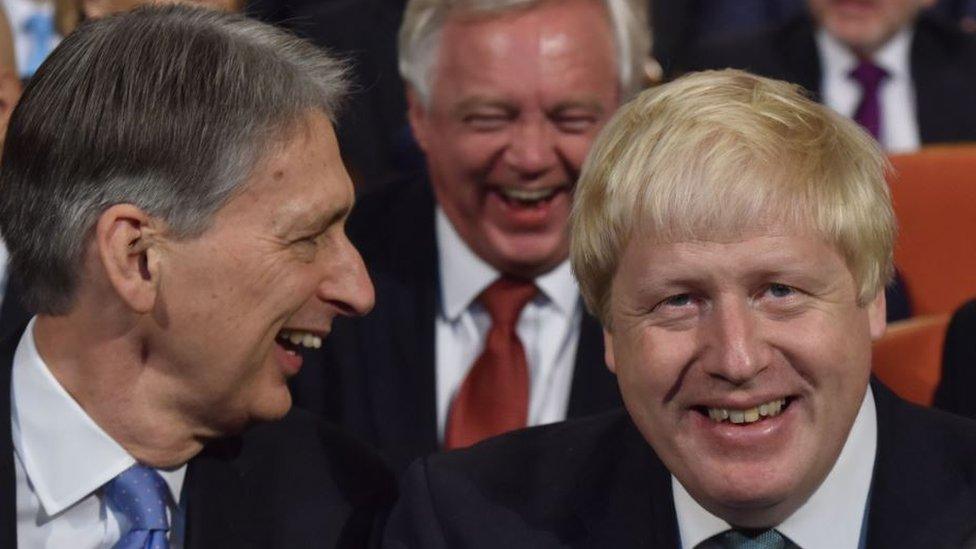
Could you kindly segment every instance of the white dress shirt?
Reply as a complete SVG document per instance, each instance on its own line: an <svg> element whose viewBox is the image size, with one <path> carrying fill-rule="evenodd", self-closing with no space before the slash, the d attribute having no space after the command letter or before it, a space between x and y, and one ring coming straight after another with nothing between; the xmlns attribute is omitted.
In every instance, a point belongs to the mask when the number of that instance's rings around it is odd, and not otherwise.
<svg viewBox="0 0 976 549"><path fill-rule="evenodd" d="M804 504L776 528L781 533L803 549L855 549L859 547L877 447L877 416L872 392L869 386L845 443L833 467L823 482ZM700 506L672 475L672 486L682 548L691 549L703 541L731 528L730 524Z"/></svg>
<svg viewBox="0 0 976 549"><path fill-rule="evenodd" d="M871 61L888 72L888 77L882 81L879 92L881 105L880 142L883 148L890 153L902 153L915 151L921 146L917 116L915 88L911 73L910 58L913 30L909 27L896 34L874 56ZM822 66L822 94L824 103L842 115L853 118L862 96L861 86L849 74L859 63L857 56L821 27L815 36Z"/></svg>
<svg viewBox="0 0 976 549"><path fill-rule="evenodd" d="M499 272L482 260L466 246L439 206L436 212L436 228L441 286L440 305L436 319L435 340L437 415L439 440L443 441L448 412L454 397L483 348L491 323L490 316L476 300L477 296L500 276ZM567 260L552 271L534 280L540 292L521 312L516 329L525 350L530 382L528 424L537 425L564 420L566 416L583 310L577 285Z"/></svg>
<svg viewBox="0 0 976 549"><path fill-rule="evenodd" d="M107 504L100 487L137 461L95 423L52 375L37 350L33 336L34 320L31 320L15 351L11 384L11 413L13 445L15 454L18 545L23 548L110 548L128 529L128 522L124 515L117 515ZM172 471L158 470L170 490L174 500L178 503L186 470L186 465ZM178 508L169 508L171 544L174 549L182 546L182 514Z"/></svg>

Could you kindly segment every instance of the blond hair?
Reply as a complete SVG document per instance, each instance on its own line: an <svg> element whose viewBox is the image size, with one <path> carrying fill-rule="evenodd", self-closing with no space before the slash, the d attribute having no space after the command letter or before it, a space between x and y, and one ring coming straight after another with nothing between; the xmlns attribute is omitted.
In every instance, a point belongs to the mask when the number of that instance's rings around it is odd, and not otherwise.
<svg viewBox="0 0 976 549"><path fill-rule="evenodd" d="M859 303L868 303L892 277L892 253L896 227L885 175L890 166L875 141L854 123L807 98L797 86L733 70L694 73L644 93L620 109L598 136L581 172L571 219L571 261L588 308L609 328L610 288L619 260L630 238L637 232L659 241L718 240L777 223L815 232L836 247L846 261L857 283Z"/></svg>

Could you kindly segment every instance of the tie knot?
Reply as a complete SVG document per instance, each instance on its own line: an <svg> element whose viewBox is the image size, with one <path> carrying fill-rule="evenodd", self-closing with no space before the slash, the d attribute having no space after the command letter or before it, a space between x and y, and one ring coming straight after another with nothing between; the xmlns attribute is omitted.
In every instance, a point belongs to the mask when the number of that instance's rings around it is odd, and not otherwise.
<svg viewBox="0 0 976 549"><path fill-rule="evenodd" d="M888 71L868 60L862 60L848 75L857 81L864 90L876 90L882 81L888 76Z"/></svg>
<svg viewBox="0 0 976 549"><path fill-rule="evenodd" d="M521 311L524 307L537 293L537 289L533 282L504 276L494 282L480 294L479 300L491 316L493 324L514 326Z"/></svg>
<svg viewBox="0 0 976 549"><path fill-rule="evenodd" d="M131 523L131 528L141 530L168 530L168 523L166 513L166 506L170 498L168 487L160 475L153 469L137 463L121 473L105 485L104 491L110 506L127 517Z"/></svg>
<svg viewBox="0 0 976 549"><path fill-rule="evenodd" d="M701 549L783 549L794 547L781 533L774 529L760 530L742 530L732 529L723 532L704 542L697 547Z"/></svg>

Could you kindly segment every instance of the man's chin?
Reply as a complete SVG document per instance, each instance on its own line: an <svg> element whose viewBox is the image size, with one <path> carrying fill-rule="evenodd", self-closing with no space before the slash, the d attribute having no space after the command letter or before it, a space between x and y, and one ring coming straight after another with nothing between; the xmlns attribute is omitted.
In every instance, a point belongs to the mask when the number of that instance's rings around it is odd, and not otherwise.
<svg viewBox="0 0 976 549"><path fill-rule="evenodd" d="M789 495L796 493L791 484L773 479L764 479L760 476L739 476L712 487L703 487L699 496L693 495L700 504L712 513L735 526L747 528L763 528L781 522L796 510L803 501Z"/></svg>
<svg viewBox="0 0 976 549"><path fill-rule="evenodd" d="M240 434L257 424L275 421L283 418L290 410L292 406L292 398L286 386L283 389L264 396L252 403L245 414L240 414L222 423L221 428L222 436L232 436Z"/></svg>
<svg viewBox="0 0 976 549"><path fill-rule="evenodd" d="M292 399L290 393L285 386L283 391L261 402L252 413L251 423L278 420L284 417L290 410L292 406Z"/></svg>
<svg viewBox="0 0 976 549"><path fill-rule="evenodd" d="M568 244L548 235L518 235L496 239L492 246L493 250L492 258L487 262L500 271L513 276L530 279L546 274L562 264L568 257Z"/></svg>

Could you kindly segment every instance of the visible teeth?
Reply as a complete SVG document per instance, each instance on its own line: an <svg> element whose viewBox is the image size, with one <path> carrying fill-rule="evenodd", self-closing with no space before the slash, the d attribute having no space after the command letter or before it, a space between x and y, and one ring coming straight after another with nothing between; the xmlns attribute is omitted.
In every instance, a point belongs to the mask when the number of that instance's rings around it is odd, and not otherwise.
<svg viewBox="0 0 976 549"><path fill-rule="evenodd" d="M780 413L786 402L785 398L768 402L752 408L739 410L719 408L708 408L708 415L713 421L720 422L727 420L734 424L751 423L758 421L761 417L774 417Z"/></svg>
<svg viewBox="0 0 976 549"><path fill-rule="evenodd" d="M312 333L308 332L293 330L283 330L279 333L279 337L290 342L294 345L300 345L304 347L317 349L321 347L322 343L322 338Z"/></svg>
<svg viewBox="0 0 976 549"><path fill-rule="evenodd" d="M557 192L558 188L533 189L515 188L509 188L499 188L500 193L507 198L527 202L531 202L541 200L549 197L553 195Z"/></svg>

